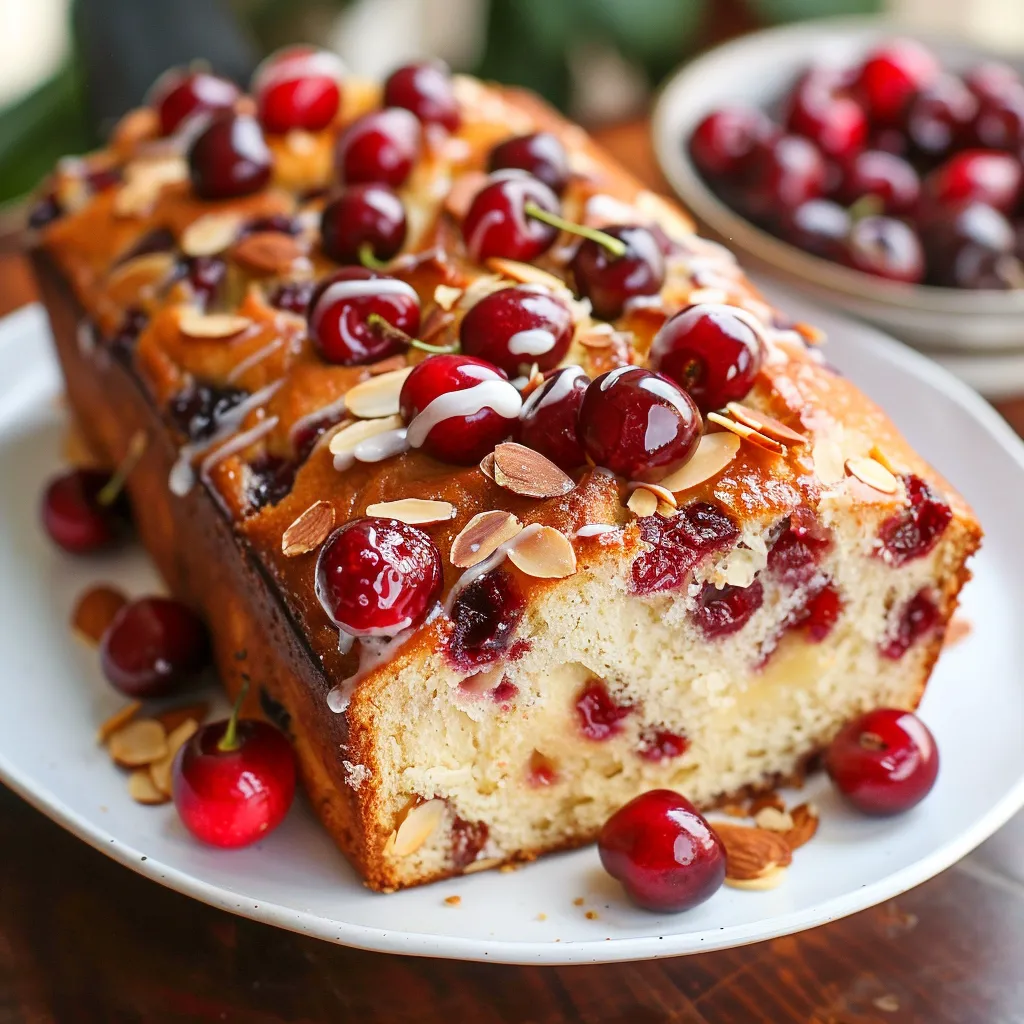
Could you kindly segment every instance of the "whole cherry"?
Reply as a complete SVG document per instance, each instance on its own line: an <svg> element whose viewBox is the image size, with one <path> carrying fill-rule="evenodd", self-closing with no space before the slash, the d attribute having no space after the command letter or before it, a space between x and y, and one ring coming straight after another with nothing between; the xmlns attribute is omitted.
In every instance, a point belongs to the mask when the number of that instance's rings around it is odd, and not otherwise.
<svg viewBox="0 0 1024 1024"><path fill-rule="evenodd" d="M475 196L463 220L462 231L468 253L478 263L495 256L529 263L552 246L560 229L547 221L545 214L557 216L560 209L558 198L550 188L538 179L524 172L502 171L492 175L490 181Z"/></svg>
<svg viewBox="0 0 1024 1024"><path fill-rule="evenodd" d="M878 149L868 149L857 154L843 170L837 196L843 203L850 205L866 196L875 197L880 206L879 212L897 216L913 212L919 200L921 189L920 179L914 167L902 157Z"/></svg>
<svg viewBox="0 0 1024 1024"><path fill-rule="evenodd" d="M912 98L905 115L906 134L917 151L931 158L941 157L960 144L967 136L968 129L978 110L978 99L960 78L949 74L942 74Z"/></svg>
<svg viewBox="0 0 1024 1024"><path fill-rule="evenodd" d="M775 223L804 202L822 195L826 187L827 167L823 155L813 143L801 136L787 134L759 148L752 158L749 183L741 194L741 201L752 218L766 224Z"/></svg>
<svg viewBox="0 0 1024 1024"><path fill-rule="evenodd" d="M1024 145L1024 84L1019 82L996 93L984 96L980 99L978 111L971 126L970 133L974 144L981 147L1019 153Z"/></svg>
<svg viewBox="0 0 1024 1024"><path fill-rule="evenodd" d="M531 134L511 137L493 147L488 156L487 168L488 172L510 169L519 169L527 172L546 184L554 193L560 195L568 184L570 171L568 155L562 142L551 132L537 132Z"/></svg>
<svg viewBox="0 0 1024 1024"><path fill-rule="evenodd" d="M110 546L124 531L126 520L126 507L120 495L109 490L110 474L97 469L77 468L63 472L48 483L43 495L41 506L42 523L48 535L62 549L73 554L87 554Z"/></svg>
<svg viewBox="0 0 1024 1024"><path fill-rule="evenodd" d="M985 203L967 201L925 221L922 230L928 253L928 273L930 282L940 286L969 288L988 287L986 268L997 265L1014 250L1014 231L1009 221L998 211Z"/></svg>
<svg viewBox="0 0 1024 1024"><path fill-rule="evenodd" d="M832 741L826 752L825 765L831 779L846 799L864 813L881 816L901 813L918 804L933 788L939 769L939 754L932 734L920 719L911 712L894 708L880 708L867 713L846 725Z"/></svg>
<svg viewBox="0 0 1024 1024"><path fill-rule="evenodd" d="M291 130L322 131L333 122L339 110L341 98L341 80L344 74L344 65L335 53L307 46L286 47L271 55L257 69L252 80L252 91L256 99L259 119L264 129L270 134L284 134Z"/></svg>
<svg viewBox="0 0 1024 1024"><path fill-rule="evenodd" d="M1011 214L1017 206L1024 189L1024 171L1019 160L1007 153L985 150L965 150L956 154L929 174L924 183L925 190L929 203L938 208L933 211L934 215L941 215L941 209L972 201L985 203L1005 214Z"/></svg>
<svg viewBox="0 0 1024 1024"><path fill-rule="evenodd" d="M925 277L924 253L919 236L914 229L903 221L894 218L868 216L855 221L847 242L847 261L852 268L893 281L911 284L920 283Z"/></svg>
<svg viewBox="0 0 1024 1024"><path fill-rule="evenodd" d="M743 107L730 107L713 111L700 122L690 138L689 147L692 158L703 175L713 181L720 178L736 180L748 170L752 154L780 132L760 109Z"/></svg>
<svg viewBox="0 0 1024 1024"><path fill-rule="evenodd" d="M581 367L573 365L556 370L526 398L520 413L518 435L519 442L539 452L566 472L585 465L585 454L578 435L579 412L587 389L591 382Z"/></svg>
<svg viewBox="0 0 1024 1024"><path fill-rule="evenodd" d="M894 39L884 43L869 54L860 69L856 84L857 91L865 104L872 121L877 124L894 125L899 123L912 97L936 79L942 71L934 55L920 43L909 39Z"/></svg>
<svg viewBox="0 0 1024 1024"><path fill-rule="evenodd" d="M397 69L387 79L384 86L383 101L385 106L406 108L426 125L439 125L451 133L457 130L461 120L459 108L448 67L441 61L429 61L406 65Z"/></svg>
<svg viewBox="0 0 1024 1024"><path fill-rule="evenodd" d="M853 98L836 89L833 77L812 70L801 79L791 96L786 125L789 131L810 139L827 156L840 161L849 159L865 145L868 134L868 119L862 106Z"/></svg>
<svg viewBox="0 0 1024 1024"><path fill-rule="evenodd" d="M401 250L406 238L407 224L405 209L399 196L387 186L379 183L364 183L347 187L323 209L320 223L322 248L325 254L339 263L363 263L371 267L391 259Z"/></svg>
<svg viewBox="0 0 1024 1024"><path fill-rule="evenodd" d="M190 70L174 69L162 75L152 86L146 100L156 111L159 121L161 134L165 136L172 134L189 118L197 114L228 110L234 107L241 94L239 89L233 82L204 70Z"/></svg>
<svg viewBox="0 0 1024 1024"><path fill-rule="evenodd" d="M711 897L723 884L726 871L725 847L710 825L689 800L674 791L661 789L643 793L621 808L607 820L598 838L598 849L602 864L607 872L621 882L631 900L642 908L657 912L679 912L693 908Z"/></svg>
<svg viewBox="0 0 1024 1024"><path fill-rule="evenodd" d="M203 200L220 200L241 197L261 190L270 180L272 169L272 157L257 120L249 115L227 112L217 115L193 140L188 152L189 173L195 194Z"/></svg>
<svg viewBox="0 0 1024 1024"><path fill-rule="evenodd" d="M408 110L398 107L392 107L366 114L354 121L339 137L335 151L335 165L339 178L346 183L377 182L396 188L406 181L422 150L422 128L418 119Z"/></svg>
<svg viewBox="0 0 1024 1024"><path fill-rule="evenodd" d="M849 212L837 203L824 199L812 199L800 205L781 224L781 234L790 243L805 251L833 260L842 258L851 222Z"/></svg>
<svg viewBox="0 0 1024 1024"><path fill-rule="evenodd" d="M658 294L665 280L665 260L659 244L653 234L645 228L633 225L608 226L584 238L572 259L571 266L578 291L590 301L596 317L610 320L621 316L628 301L636 297ZM614 247L608 239L620 243Z"/></svg>

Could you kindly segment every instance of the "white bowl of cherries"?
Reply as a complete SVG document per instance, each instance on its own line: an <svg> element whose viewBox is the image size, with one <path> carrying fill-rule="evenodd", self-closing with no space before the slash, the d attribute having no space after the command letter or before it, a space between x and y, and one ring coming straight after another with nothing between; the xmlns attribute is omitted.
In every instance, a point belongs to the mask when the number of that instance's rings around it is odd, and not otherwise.
<svg viewBox="0 0 1024 1024"><path fill-rule="evenodd" d="M921 348L939 352L1015 356L1024 350L1024 83L1018 68L965 43L906 32L886 19L819 20L760 32L721 47L685 67L664 87L654 115L654 139L662 169L695 216L753 265L815 297L874 323Z"/></svg>

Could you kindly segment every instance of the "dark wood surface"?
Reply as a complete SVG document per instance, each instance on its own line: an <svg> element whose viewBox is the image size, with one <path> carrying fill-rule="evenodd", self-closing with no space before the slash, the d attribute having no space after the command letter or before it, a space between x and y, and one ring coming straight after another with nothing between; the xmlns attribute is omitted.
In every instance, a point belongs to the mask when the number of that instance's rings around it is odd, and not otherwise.
<svg viewBox="0 0 1024 1024"><path fill-rule="evenodd" d="M316 1022L488 1024L561 1024L565 1022L736 1024L1016 1024L1024 1021L1024 816L1019 816L965 860L930 882L884 905L800 935L729 951L632 964L559 968L509 967L391 956L346 949L227 915L143 879L68 834L0 786L0 1024L183 1022ZM644 124L632 124L603 132L604 143L652 184L658 185ZM0 250L0 315L32 300L33 290L26 268L15 252ZM1024 427L1024 399L1000 407L1019 431Z"/></svg>

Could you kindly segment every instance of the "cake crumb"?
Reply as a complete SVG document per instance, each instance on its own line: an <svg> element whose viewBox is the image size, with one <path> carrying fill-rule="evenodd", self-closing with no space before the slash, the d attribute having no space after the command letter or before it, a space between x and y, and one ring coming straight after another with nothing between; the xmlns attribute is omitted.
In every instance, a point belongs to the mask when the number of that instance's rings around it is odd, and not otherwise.
<svg viewBox="0 0 1024 1024"><path fill-rule="evenodd" d="M944 641L943 648L950 648L962 642L971 634L973 627L969 620L956 614L948 624Z"/></svg>
<svg viewBox="0 0 1024 1024"><path fill-rule="evenodd" d="M356 764L347 760L343 760L343 767L345 771L345 779L348 786L354 790L358 791L371 774L370 770L363 764Z"/></svg>
<svg viewBox="0 0 1024 1024"><path fill-rule="evenodd" d="M876 1008L884 1012L897 1012L900 1008L900 1004L896 996L891 994L886 994L875 999L873 1003Z"/></svg>
<svg viewBox="0 0 1024 1024"><path fill-rule="evenodd" d="M600 917L597 912L592 910L586 911L585 917L589 920L596 920Z"/></svg>
<svg viewBox="0 0 1024 1024"><path fill-rule="evenodd" d="M447 905L455 907L461 905L461 897L458 895L453 895L446 897L444 901Z"/></svg>
<svg viewBox="0 0 1024 1024"><path fill-rule="evenodd" d="M575 906L583 906L586 900L582 897L577 897L573 902Z"/></svg>
<svg viewBox="0 0 1024 1024"><path fill-rule="evenodd" d="M548 916L544 913L539 913L537 916L537 920L540 921L546 921Z"/></svg>
<svg viewBox="0 0 1024 1024"><path fill-rule="evenodd" d="M499 871L501 873L511 873L519 870L520 864L513 862L509 862L500 866Z"/></svg>

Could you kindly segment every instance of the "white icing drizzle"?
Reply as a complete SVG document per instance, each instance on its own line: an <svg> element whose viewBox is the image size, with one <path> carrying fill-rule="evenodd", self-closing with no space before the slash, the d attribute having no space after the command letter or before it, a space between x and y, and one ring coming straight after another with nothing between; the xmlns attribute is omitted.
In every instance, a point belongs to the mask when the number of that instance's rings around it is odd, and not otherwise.
<svg viewBox="0 0 1024 1024"><path fill-rule="evenodd" d="M315 76L331 78L340 81L344 78L346 69L344 63L337 54L326 50L316 50L306 53L301 52L302 47L295 47L296 52L290 54L288 50L270 56L257 67L252 79L251 88L254 94L274 86Z"/></svg>
<svg viewBox="0 0 1024 1024"><path fill-rule="evenodd" d="M348 299L364 297L374 297L388 295L400 295L410 299L419 307L419 298L414 289L404 281L392 278L361 279L337 281L329 285L320 296L312 311L311 326L314 331L319 330L321 320L329 308L336 303Z"/></svg>
<svg viewBox="0 0 1024 1024"><path fill-rule="evenodd" d="M257 424L253 427L233 437L206 457L200 465L200 475L203 480L207 479L210 472L214 467L226 458L244 449L262 437L273 429L279 421L278 416L271 416Z"/></svg>
<svg viewBox="0 0 1024 1024"><path fill-rule="evenodd" d="M257 350L238 363L229 373L227 379L229 383L234 383L251 368L264 360L284 344L284 339L280 337L275 337L265 346Z"/></svg>
<svg viewBox="0 0 1024 1024"><path fill-rule="evenodd" d="M447 392L433 399L409 424L407 434L409 446L417 448L422 445L430 431L441 422L454 417L472 417L488 407L505 419L514 419L518 417L522 404L521 395L509 381L502 379L489 379L464 390ZM467 372L476 368L471 366L465 368ZM487 373L493 377L492 370Z"/></svg>
<svg viewBox="0 0 1024 1024"><path fill-rule="evenodd" d="M619 378L629 371L636 369L635 366L629 364L617 367L609 371L601 383L600 390L603 392L616 383Z"/></svg>
<svg viewBox="0 0 1024 1024"><path fill-rule="evenodd" d="M322 419L329 419L340 418L347 407L344 395L334 401L318 408L295 421L290 429L290 438L293 442L301 431L310 425Z"/></svg>
<svg viewBox="0 0 1024 1024"><path fill-rule="evenodd" d="M525 204L523 193L529 188L533 176L524 171L515 169L507 169L491 174L483 187L499 181L512 182L510 207L518 231L524 234L530 234L530 226L523 211ZM475 229L466 240L466 249L475 263L480 261L480 252L485 236L492 226L499 224L504 220L504 215L498 210L492 210L485 214L480 220Z"/></svg>
<svg viewBox="0 0 1024 1024"><path fill-rule="evenodd" d="M613 224L634 223L637 219L636 210L631 206L607 194L595 194L585 202L583 220L587 224L598 221L609 225Z"/></svg>
<svg viewBox="0 0 1024 1024"><path fill-rule="evenodd" d="M403 427L387 431L373 436L359 443L355 448L353 453L356 460L367 463L378 462L409 450L409 444L407 438L407 429Z"/></svg>
<svg viewBox="0 0 1024 1024"><path fill-rule="evenodd" d="M528 396L520 412L520 418L524 419L538 409L543 408L560 401L568 395L575 381L580 377L585 376L585 372L580 365L570 365L561 369L554 377L550 378L551 388L546 387L547 382L539 387Z"/></svg>
<svg viewBox="0 0 1024 1024"><path fill-rule="evenodd" d="M450 615L456 599L465 588L488 572L500 565L517 545L543 528L541 524L535 523L527 526L519 533L503 543L493 552L477 564L466 569L450 590L445 602L445 612Z"/></svg>
<svg viewBox="0 0 1024 1024"><path fill-rule="evenodd" d="M597 523L585 525L579 528L573 536L575 538L582 538L606 535L610 533L615 533L619 532L620 528L612 524L604 524Z"/></svg>
<svg viewBox="0 0 1024 1024"><path fill-rule="evenodd" d="M551 331L540 328L533 328L517 332L508 339L507 345L509 352L515 355L540 355L551 351L556 342L556 337Z"/></svg>
<svg viewBox="0 0 1024 1024"><path fill-rule="evenodd" d="M84 317L78 324L76 330L76 338L79 351L82 355L87 356L92 354L96 348L96 330L91 321Z"/></svg>

